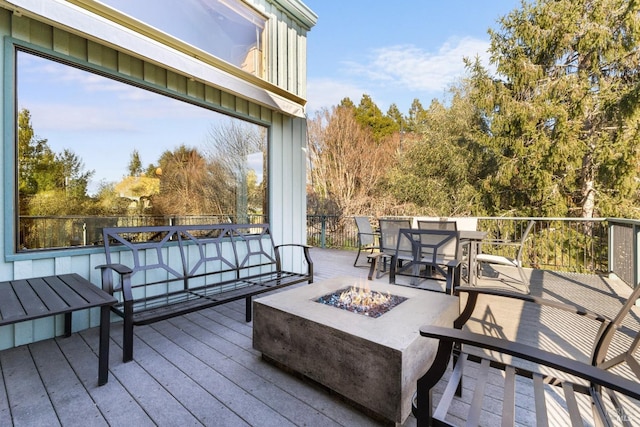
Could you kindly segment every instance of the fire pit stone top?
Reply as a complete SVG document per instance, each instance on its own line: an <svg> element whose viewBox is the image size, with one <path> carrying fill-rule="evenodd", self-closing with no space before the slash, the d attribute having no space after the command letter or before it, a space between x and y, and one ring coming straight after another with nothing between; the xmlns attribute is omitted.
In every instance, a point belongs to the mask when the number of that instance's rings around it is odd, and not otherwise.
<svg viewBox="0 0 640 427"><path fill-rule="evenodd" d="M361 282L360 278L349 276L341 276L335 278L295 288L255 299L255 301L283 311L351 333L365 339L379 342L383 345L401 350L419 334L419 328L426 324L449 326L457 314L458 304L451 302L456 298L449 295L385 283L380 281L368 281L371 290L385 294L389 293L407 299L394 309L377 318L365 316L317 302L322 297ZM403 328L398 328L398 323L402 324Z"/></svg>
<svg viewBox="0 0 640 427"><path fill-rule="evenodd" d="M319 298L348 288L358 282L358 277L338 277L271 294L254 300L253 347L268 359L310 378L379 417L396 424L402 424L411 413L411 401L417 380L428 369L436 350L436 342L419 336L419 328L425 324L451 325L459 312L458 298L448 295L375 281L367 282L372 291L401 297L407 299L376 319L317 302Z"/></svg>

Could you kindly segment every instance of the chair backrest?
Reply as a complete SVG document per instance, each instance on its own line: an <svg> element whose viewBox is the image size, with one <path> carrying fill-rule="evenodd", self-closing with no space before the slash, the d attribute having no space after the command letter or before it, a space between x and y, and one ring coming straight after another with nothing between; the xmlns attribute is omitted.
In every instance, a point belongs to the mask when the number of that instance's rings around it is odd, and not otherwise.
<svg viewBox="0 0 640 427"><path fill-rule="evenodd" d="M360 245L363 246L374 245L375 241L374 231L372 227L368 217L361 216L354 217L358 231L358 237Z"/></svg>
<svg viewBox="0 0 640 427"><path fill-rule="evenodd" d="M637 351L640 346L640 330L632 330L623 326L623 322L635 306L640 296L640 286L636 286L632 293L623 305L617 315L612 319L610 323L605 323L598 332L592 349L591 360L591 364L607 370L621 364L626 364L636 376L636 379L640 381L640 371L635 367L640 366L640 356L636 355ZM622 329L627 332L619 335L626 335L626 339L627 345L618 345L610 347L615 335Z"/></svg>
<svg viewBox="0 0 640 427"><path fill-rule="evenodd" d="M417 217L413 217L412 224L412 228L418 228L418 222L421 221L445 221L448 219L445 217L441 217L419 216L415 216Z"/></svg>
<svg viewBox="0 0 640 427"><path fill-rule="evenodd" d="M420 238L425 246L423 247L423 251L428 249L432 245L437 244L440 252L437 256L447 259L455 259L457 255L458 245L458 239L449 239L445 242L442 242L440 248L439 240L443 237L440 235L434 235L429 233L420 234ZM456 221L418 221L418 228L421 230L448 230L457 232L457 225Z"/></svg>
<svg viewBox="0 0 640 427"><path fill-rule="evenodd" d="M398 244L399 230L405 228L411 229L411 220L407 219L379 219L380 235L380 248L381 252L389 254L394 254L398 248ZM400 250L401 255L411 255L411 243L407 241L402 243Z"/></svg>
<svg viewBox="0 0 640 427"><path fill-rule="evenodd" d="M535 223L535 220L530 220L527 225L522 235L520 242L520 244L517 255L517 259L521 261L523 252L524 251L525 243Z"/></svg>
<svg viewBox="0 0 640 427"><path fill-rule="evenodd" d="M411 248L413 263L424 264L434 266L440 266L456 257L459 240L457 230L433 229L401 229L399 232L399 239L397 247L397 252L406 241Z"/></svg>
<svg viewBox="0 0 640 427"><path fill-rule="evenodd" d="M449 221L427 220L419 220L417 229L432 230L440 229L443 230L457 230L457 221Z"/></svg>
<svg viewBox="0 0 640 427"><path fill-rule="evenodd" d="M477 229L478 221L478 217L457 217L455 218L449 218L449 221L455 221L457 225L457 230L465 230L476 231Z"/></svg>

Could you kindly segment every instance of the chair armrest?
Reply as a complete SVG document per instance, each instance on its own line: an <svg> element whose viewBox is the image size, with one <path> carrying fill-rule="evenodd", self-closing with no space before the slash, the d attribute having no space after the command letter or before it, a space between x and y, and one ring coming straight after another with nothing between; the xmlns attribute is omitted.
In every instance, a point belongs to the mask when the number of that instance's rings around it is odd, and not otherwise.
<svg viewBox="0 0 640 427"><path fill-rule="evenodd" d="M611 319L603 315L576 304L569 304L521 293L501 289L461 286L457 288L459 292L465 292L469 294L481 294L515 299L540 305L559 309L595 320L601 322L610 322Z"/></svg>
<svg viewBox="0 0 640 427"><path fill-rule="evenodd" d="M447 262L443 264L446 266L455 268L461 265L463 261L458 259L453 259L452 260L446 261Z"/></svg>
<svg viewBox="0 0 640 427"><path fill-rule="evenodd" d="M466 322L471 316L475 308L479 295L485 295L515 299L540 305L554 308L589 318L602 323L601 328L605 325L611 323L612 319L581 306L577 305L563 303L556 301L521 293L500 289L480 287L459 286L455 290L457 296L461 292L469 294L465 307L461 311L459 316L454 322L454 327L460 329L463 327Z"/></svg>
<svg viewBox="0 0 640 427"><path fill-rule="evenodd" d="M520 343L452 328L428 325L420 328L420 334L425 337L438 339L441 345L449 346L453 343L459 343L506 354L541 365L549 367L578 377L588 381L622 393L635 399L640 399L640 384L621 377L597 367L553 353Z"/></svg>

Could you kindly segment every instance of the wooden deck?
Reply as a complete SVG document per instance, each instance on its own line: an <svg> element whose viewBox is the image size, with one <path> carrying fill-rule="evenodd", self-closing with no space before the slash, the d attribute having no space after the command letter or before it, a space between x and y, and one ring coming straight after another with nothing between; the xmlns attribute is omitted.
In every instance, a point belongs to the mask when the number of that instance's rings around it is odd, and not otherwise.
<svg viewBox="0 0 640 427"><path fill-rule="evenodd" d="M253 350L251 323L244 323L244 302L240 301L135 329L134 362L122 363L122 340L120 324L114 324L111 329L110 376L108 385L97 387L98 328L74 334L70 337L44 341L0 352L0 426L148 425L173 426L201 425L216 426L374 426L380 424L320 387L283 371L262 360L259 353ZM487 300L475 312L469 327L491 334L510 337L565 352L575 357L585 357L594 329L579 318L573 327L567 327L569 321L544 310ZM532 270L531 275L531 293L596 308L611 316L630 289L620 282L601 277ZM315 281L346 274L366 278L366 268L353 268L352 263L356 253L336 250L314 249ZM525 426L535 422L527 417L527 397L519 400L518 422ZM487 425L496 425L490 404L484 416ZM549 417L562 425L566 420L559 409ZM636 311L628 326L638 328L640 311ZM416 425L411 416L404 425ZM630 415L640 422L640 413Z"/></svg>

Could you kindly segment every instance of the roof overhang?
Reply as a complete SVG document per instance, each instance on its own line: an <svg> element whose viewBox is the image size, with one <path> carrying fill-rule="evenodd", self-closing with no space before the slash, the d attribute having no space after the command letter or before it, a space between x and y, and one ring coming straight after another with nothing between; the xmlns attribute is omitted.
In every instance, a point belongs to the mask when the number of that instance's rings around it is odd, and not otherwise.
<svg viewBox="0 0 640 427"><path fill-rule="evenodd" d="M234 95L290 116L305 118L304 108L305 100L270 83L251 75L244 78L202 60L198 56L185 53L110 20L64 0L0 0L0 6L33 19L41 21L113 48L206 84L211 85ZM245 73L239 70L239 74Z"/></svg>

